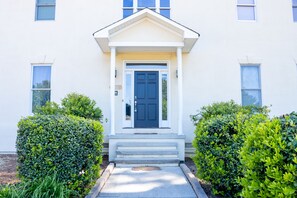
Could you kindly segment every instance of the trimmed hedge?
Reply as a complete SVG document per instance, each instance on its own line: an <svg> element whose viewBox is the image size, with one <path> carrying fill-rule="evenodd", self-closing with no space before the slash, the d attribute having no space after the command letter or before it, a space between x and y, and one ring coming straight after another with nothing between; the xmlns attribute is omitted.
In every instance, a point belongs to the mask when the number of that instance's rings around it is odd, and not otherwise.
<svg viewBox="0 0 297 198"><path fill-rule="evenodd" d="M18 124L17 141L16 145L18 157L18 171L22 179L29 180L39 179L56 172L58 180L65 183L69 189L76 191L77 195L86 193L94 180L98 178L99 174L100 166L102 159L103 128L100 122L73 116L57 115L35 115L20 120Z"/></svg>
<svg viewBox="0 0 297 198"><path fill-rule="evenodd" d="M243 107L231 101L229 102L215 103L211 105L203 107L199 113L191 118L196 123L195 138L192 145L196 148L196 153L193 159L197 168L197 176L211 183L213 193L221 195L225 197L237 197L241 191L242 188L236 179L243 176L238 153L244 141L244 136L242 130L243 123L254 114L257 113L268 112L267 108L252 107L254 106L247 107Z"/></svg>
<svg viewBox="0 0 297 198"><path fill-rule="evenodd" d="M283 117L270 120L260 115L254 116L250 121L245 124L244 130L246 137L244 144L240 152L241 161L243 168L244 177L240 181L243 187L242 196L251 198L256 197L284 197L289 198L297 197L297 113L291 113L291 114Z"/></svg>

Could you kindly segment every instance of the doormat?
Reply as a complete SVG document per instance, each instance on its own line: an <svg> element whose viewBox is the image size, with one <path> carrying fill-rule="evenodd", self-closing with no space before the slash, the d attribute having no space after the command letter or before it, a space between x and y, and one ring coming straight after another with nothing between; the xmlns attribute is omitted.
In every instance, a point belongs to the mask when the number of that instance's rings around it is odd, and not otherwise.
<svg viewBox="0 0 297 198"><path fill-rule="evenodd" d="M134 167L133 166L132 171L152 171L161 170L161 168L156 166L143 166L139 167Z"/></svg>

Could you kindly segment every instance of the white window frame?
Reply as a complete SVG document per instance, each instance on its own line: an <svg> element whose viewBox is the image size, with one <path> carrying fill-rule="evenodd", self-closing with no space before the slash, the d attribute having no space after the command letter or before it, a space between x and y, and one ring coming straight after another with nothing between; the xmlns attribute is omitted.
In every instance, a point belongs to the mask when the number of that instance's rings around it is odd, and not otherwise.
<svg viewBox="0 0 297 198"><path fill-rule="evenodd" d="M171 10L171 6L169 7L161 7L160 5L160 1L162 0L155 0L155 6L153 7L149 7L149 9L156 9L154 10L158 13L160 13L161 8L162 9L165 9L170 11ZM144 9L146 7L138 7L138 0L133 0L133 7L123 7L123 13L125 9L131 9L131 8L133 9L133 13L137 12L139 8L140 9Z"/></svg>
<svg viewBox="0 0 297 198"><path fill-rule="evenodd" d="M130 128L134 129L134 77L135 71L158 71L159 73L159 129L162 128L171 128L171 99L170 94L171 96L170 69L170 62L169 60L163 61L165 60L156 61L158 60L141 60L143 61L135 60L124 60L123 63L123 84L122 105L122 128ZM131 98L132 98L131 105L131 120L126 120L126 103L125 99L126 89L126 74L131 74L131 89L132 87L130 99ZM162 74L167 74L167 120L162 121ZM164 63L168 65L166 69L158 69L154 68L150 69L132 69L126 68L127 64L132 64L130 63L149 64L156 64L160 63L160 64Z"/></svg>
<svg viewBox="0 0 297 198"><path fill-rule="evenodd" d="M254 0L254 4L240 4L239 5L238 0L234 0L236 1L236 9L237 17L236 15L237 21L244 22L256 22L257 20L257 0ZM254 16L255 14L254 18L256 19L252 20L247 20L239 19L238 14L239 14L238 11L238 7L253 7L254 9Z"/></svg>
<svg viewBox="0 0 297 198"><path fill-rule="evenodd" d="M30 97L30 112L33 113L33 91L40 90L50 91L50 100L51 102L52 94L52 67L53 69L52 64L48 64L42 63L44 64L31 64L31 75L30 92L31 92ZM50 86L50 88L33 88L34 74L34 67L50 67L51 69Z"/></svg>
<svg viewBox="0 0 297 198"><path fill-rule="evenodd" d="M240 64L240 68L241 90L241 103L243 106L243 99L242 94L243 90L255 90L260 91L260 108L263 104L262 90L262 86L261 69L261 64ZM257 89L245 89L243 88L242 71L242 67L257 67L258 69L259 88Z"/></svg>
<svg viewBox="0 0 297 198"><path fill-rule="evenodd" d="M34 0L36 1L35 4L36 4L35 9L35 21L55 21L56 17L56 1L58 0L55 0L55 3L45 3L41 4L43 3L39 4L38 1L39 0ZM38 8L41 7L54 7L55 11L54 18L52 19L38 19Z"/></svg>

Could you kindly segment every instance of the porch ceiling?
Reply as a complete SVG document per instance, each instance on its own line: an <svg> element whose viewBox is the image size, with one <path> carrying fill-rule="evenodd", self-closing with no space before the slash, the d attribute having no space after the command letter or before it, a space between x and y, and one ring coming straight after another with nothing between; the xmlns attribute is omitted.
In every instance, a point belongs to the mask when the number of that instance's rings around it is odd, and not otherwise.
<svg viewBox="0 0 297 198"><path fill-rule="evenodd" d="M151 52L176 52L176 47L181 47L185 53L189 53L199 37L199 33L192 30L155 12L148 9L144 9L128 17L114 23L104 28L97 31L93 35L98 44L103 52L110 52L111 47L116 47L118 52L142 52L146 51Z"/></svg>

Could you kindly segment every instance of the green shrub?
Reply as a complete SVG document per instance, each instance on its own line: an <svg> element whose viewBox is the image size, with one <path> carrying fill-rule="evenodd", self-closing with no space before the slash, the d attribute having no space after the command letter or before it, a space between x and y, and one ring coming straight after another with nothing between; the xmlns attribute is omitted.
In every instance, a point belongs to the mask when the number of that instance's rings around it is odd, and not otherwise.
<svg viewBox="0 0 297 198"><path fill-rule="evenodd" d="M0 189L0 198L68 198L72 192L66 188L63 184L63 183L58 182L58 181L55 174L52 176L47 176L43 178L45 179L34 180L25 182L15 185L7 186L2 189Z"/></svg>
<svg viewBox="0 0 297 198"><path fill-rule="evenodd" d="M260 115L254 116L250 121L245 124L244 131L246 138L240 153L241 161L243 168L244 177L240 180L243 187L242 196L250 198L255 197L297 197L297 113L293 113L283 117L270 120Z"/></svg>
<svg viewBox="0 0 297 198"><path fill-rule="evenodd" d="M18 124L17 142L16 144L19 164L18 169L20 177L25 180L31 180L43 178L46 175L56 172L58 180L65 183L69 189L74 190L78 193L82 194L86 192L94 180L98 177L101 160L103 136L102 133L103 129L100 122L73 116L55 115L35 115L20 120Z"/></svg>
<svg viewBox="0 0 297 198"><path fill-rule="evenodd" d="M56 115L60 114L65 115L72 115L85 118L87 119L91 119L101 121L103 116L100 108L96 107L96 102L88 97L81 94L74 93L70 93L72 94L68 94L64 99L63 97L61 107L56 103L54 102L49 102L49 101L43 106L39 106L34 110L34 114L43 115Z"/></svg>
<svg viewBox="0 0 297 198"><path fill-rule="evenodd" d="M37 106L34 111L34 114L45 115L52 115L63 114L63 111L62 110L57 103L49 101L48 100L44 106Z"/></svg>
<svg viewBox="0 0 297 198"><path fill-rule="evenodd" d="M195 125L198 124L199 120L202 119L207 119L221 115L226 115L235 114L239 112L244 112L242 113L249 114L260 113L267 114L270 110L266 107L259 107L251 105L252 106L242 106L238 104L237 104L232 100L228 102L221 102L210 104L212 105L203 106L200 110L197 115L192 115L191 118Z"/></svg>
<svg viewBox="0 0 297 198"><path fill-rule="evenodd" d="M242 107L232 101L230 102L216 103L212 105L203 107L198 115L197 119L193 121L196 122L195 138L192 145L196 148L196 153L194 159L195 165L196 163L198 177L212 183L212 190L214 194L219 194L225 197L237 197L242 188L237 181L237 178L242 176L242 172L239 159L238 152L242 145L243 141L243 134L242 129L243 123L255 113L269 112L266 108L248 107Z"/></svg>
<svg viewBox="0 0 297 198"><path fill-rule="evenodd" d="M72 93L67 95L63 100L62 98L62 107L64 114L69 115L73 115L86 118L88 119L101 120L102 118L102 113L100 109L101 108L95 107L96 103L95 101L90 99L89 97L80 94L74 93Z"/></svg>

